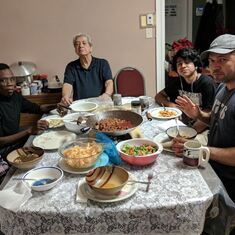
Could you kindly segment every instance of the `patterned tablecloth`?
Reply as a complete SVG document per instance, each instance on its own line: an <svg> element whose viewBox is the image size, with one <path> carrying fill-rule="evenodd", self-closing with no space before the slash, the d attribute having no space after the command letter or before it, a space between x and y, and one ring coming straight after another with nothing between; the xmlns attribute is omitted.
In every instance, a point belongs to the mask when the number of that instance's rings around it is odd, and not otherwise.
<svg viewBox="0 0 235 235"><path fill-rule="evenodd" d="M183 165L182 159L166 153L162 153L154 164L146 167L132 167L128 165L122 165L126 168L139 179L146 180L149 173L153 173L154 177L149 193L145 192L146 185L139 185L139 188L133 196L120 202L106 203L101 203L88 200L87 203L75 203L76 185L84 176L66 173L61 183L49 191L43 192L33 192L33 197L21 207L19 211L15 213L0 207L0 216L1 230L6 234L116 234L200 234L203 229L206 211L213 199L213 195L201 175L198 169L192 169ZM146 137L152 137L159 133L158 125L158 121L154 120L151 123L146 121L140 126ZM56 166L59 159L59 154L56 151L52 152L46 152L45 156L38 166ZM15 175L20 176L25 172L17 170ZM14 183L11 179L7 186Z"/></svg>

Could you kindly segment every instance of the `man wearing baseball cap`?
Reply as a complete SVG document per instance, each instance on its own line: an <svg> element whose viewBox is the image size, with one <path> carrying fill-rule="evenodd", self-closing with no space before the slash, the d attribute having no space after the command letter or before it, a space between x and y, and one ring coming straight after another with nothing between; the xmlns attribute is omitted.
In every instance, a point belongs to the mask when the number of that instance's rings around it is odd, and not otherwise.
<svg viewBox="0 0 235 235"><path fill-rule="evenodd" d="M201 59L208 62L211 73L216 82L220 83L217 89L215 99L211 113L206 113L199 109L199 107L193 103L185 96L177 98L176 102L182 110L185 113L192 118L197 119L209 124L210 129L208 139L208 146L210 150L210 161L211 165L223 183L230 197L235 204L235 127L235 35L225 34L216 38L211 44L209 49L201 54ZM182 154L184 140L175 139L173 147L175 152L178 155Z"/></svg>

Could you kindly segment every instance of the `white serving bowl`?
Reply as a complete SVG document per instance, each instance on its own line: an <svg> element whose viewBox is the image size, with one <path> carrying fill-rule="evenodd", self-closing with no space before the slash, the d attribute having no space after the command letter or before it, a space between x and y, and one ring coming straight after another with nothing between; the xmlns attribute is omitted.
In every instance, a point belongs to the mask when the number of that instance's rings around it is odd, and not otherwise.
<svg viewBox="0 0 235 235"><path fill-rule="evenodd" d="M66 115L63 118L64 123L67 130L73 132L77 134L81 134L87 132L90 128L87 129L86 127L87 127L86 123L82 123L78 125L76 119L77 121L78 117L82 117L81 116L85 118L95 114L91 114L81 115L81 113L71 113Z"/></svg>
<svg viewBox="0 0 235 235"><path fill-rule="evenodd" d="M119 142L116 146L117 149L120 155L122 160L132 165L141 166L149 165L150 164L154 162L162 151L163 151L163 147L160 143L153 141L149 139L143 138L133 138L135 139L130 139L128 140ZM134 146L150 145L151 146L156 147L156 151L152 153L139 155L135 156L136 155L130 155L124 152L123 149L125 145Z"/></svg>
<svg viewBox="0 0 235 235"><path fill-rule="evenodd" d="M95 110L98 106L97 104L93 102L88 102L77 101L73 102L69 107L73 110L71 111L78 112L90 112Z"/></svg>
<svg viewBox="0 0 235 235"><path fill-rule="evenodd" d="M38 191L45 191L50 189L60 182L63 177L63 172L60 168L56 167L38 167L27 172L22 178L23 182L30 186L33 190ZM45 184L42 182L46 182Z"/></svg>
<svg viewBox="0 0 235 235"><path fill-rule="evenodd" d="M189 139L193 138L197 135L197 131L194 128L186 126L179 126L179 135L184 138ZM171 138L175 138L176 137L178 133L177 128L178 127L174 126L169 128L166 130L167 135Z"/></svg>

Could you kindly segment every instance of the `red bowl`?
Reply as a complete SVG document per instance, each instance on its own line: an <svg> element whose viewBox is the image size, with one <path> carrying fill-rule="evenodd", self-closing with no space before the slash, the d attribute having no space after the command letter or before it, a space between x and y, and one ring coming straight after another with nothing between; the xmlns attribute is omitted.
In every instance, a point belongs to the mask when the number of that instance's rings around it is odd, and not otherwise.
<svg viewBox="0 0 235 235"><path fill-rule="evenodd" d="M150 164L154 162L157 158L159 154L163 151L163 147L160 143L153 141L149 139L143 138L135 138L128 140L119 142L116 146L117 149L120 155L122 160L132 165L141 166L149 165ZM139 156L128 155L122 151L123 146L127 144L133 146L142 146L140 145L146 144L157 147L157 151L153 153L145 155Z"/></svg>

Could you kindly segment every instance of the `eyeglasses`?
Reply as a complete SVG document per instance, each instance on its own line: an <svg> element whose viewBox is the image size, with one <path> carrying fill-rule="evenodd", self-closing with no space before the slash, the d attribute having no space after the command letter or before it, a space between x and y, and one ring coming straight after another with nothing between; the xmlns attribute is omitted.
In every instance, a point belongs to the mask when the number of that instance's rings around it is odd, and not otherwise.
<svg viewBox="0 0 235 235"><path fill-rule="evenodd" d="M5 86L9 83L15 83L16 81L16 77L10 77L6 78L0 78L0 83L1 85L5 85Z"/></svg>

